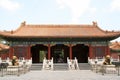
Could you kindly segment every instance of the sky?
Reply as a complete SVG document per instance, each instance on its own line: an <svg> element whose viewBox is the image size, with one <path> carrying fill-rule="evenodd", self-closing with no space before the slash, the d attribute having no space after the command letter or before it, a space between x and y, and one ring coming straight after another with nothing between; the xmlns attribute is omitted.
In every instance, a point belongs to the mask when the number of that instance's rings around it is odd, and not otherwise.
<svg viewBox="0 0 120 80"><path fill-rule="evenodd" d="M120 0L0 0L0 30L6 30L8 31L15 30L20 27L20 24L25 21L26 21L27 24L92 24L93 21L97 22L98 25L101 29L106 30L112 31L112 30L116 31L120 31L120 4L119 6ZM120 38L118 38L117 41L120 41Z"/></svg>

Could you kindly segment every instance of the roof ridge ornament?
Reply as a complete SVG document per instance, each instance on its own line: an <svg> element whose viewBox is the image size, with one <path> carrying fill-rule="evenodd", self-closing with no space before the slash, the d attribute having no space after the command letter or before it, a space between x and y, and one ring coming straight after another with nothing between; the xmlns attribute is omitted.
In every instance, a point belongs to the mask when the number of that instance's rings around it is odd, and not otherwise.
<svg viewBox="0 0 120 80"><path fill-rule="evenodd" d="M15 31L11 30L11 34L13 34L13 32Z"/></svg>
<svg viewBox="0 0 120 80"><path fill-rule="evenodd" d="M21 26L25 26L26 25L26 21L25 21L21 23Z"/></svg>
<svg viewBox="0 0 120 80"><path fill-rule="evenodd" d="M97 22L95 21L92 22L94 26L97 26Z"/></svg>

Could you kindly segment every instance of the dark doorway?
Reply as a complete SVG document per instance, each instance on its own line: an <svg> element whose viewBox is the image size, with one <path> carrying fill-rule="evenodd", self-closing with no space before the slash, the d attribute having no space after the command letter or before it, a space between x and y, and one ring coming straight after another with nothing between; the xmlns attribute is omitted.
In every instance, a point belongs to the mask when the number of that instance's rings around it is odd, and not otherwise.
<svg viewBox="0 0 120 80"><path fill-rule="evenodd" d="M73 47L73 58L76 57L77 58L79 63L87 63L88 61L88 59L89 47L83 44L77 44L77 45Z"/></svg>
<svg viewBox="0 0 120 80"><path fill-rule="evenodd" d="M47 46L41 45L42 44L37 44L31 47L31 48L32 62L35 63L42 63L43 62L43 58L47 56L47 48L48 50Z"/></svg>
<svg viewBox="0 0 120 80"><path fill-rule="evenodd" d="M67 61L67 57L69 57L69 47L68 47L63 44L56 44L56 45L51 47L51 55L53 58L54 63L66 63Z"/></svg>

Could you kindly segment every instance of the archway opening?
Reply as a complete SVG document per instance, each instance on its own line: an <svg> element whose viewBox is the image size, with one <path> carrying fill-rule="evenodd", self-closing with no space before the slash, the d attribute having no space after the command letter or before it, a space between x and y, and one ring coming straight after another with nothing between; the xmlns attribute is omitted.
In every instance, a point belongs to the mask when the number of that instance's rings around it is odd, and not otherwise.
<svg viewBox="0 0 120 80"><path fill-rule="evenodd" d="M83 44L78 44L75 46L73 46L73 58L76 57L77 58L79 63L87 63L88 61L88 59L89 47Z"/></svg>
<svg viewBox="0 0 120 80"><path fill-rule="evenodd" d="M31 48L32 62L35 63L42 63L45 56L46 58L47 56L48 47L41 44L37 44L31 47Z"/></svg>
<svg viewBox="0 0 120 80"><path fill-rule="evenodd" d="M56 44L56 45L51 47L51 57L53 57L54 64L55 63L66 63L67 61L67 57L69 57L69 47L68 47L63 44Z"/></svg>

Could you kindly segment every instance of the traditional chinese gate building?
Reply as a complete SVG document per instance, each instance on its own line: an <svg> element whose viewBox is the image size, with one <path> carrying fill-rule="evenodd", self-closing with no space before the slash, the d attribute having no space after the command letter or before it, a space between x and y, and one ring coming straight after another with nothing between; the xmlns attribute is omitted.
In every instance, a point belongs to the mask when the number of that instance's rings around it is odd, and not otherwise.
<svg viewBox="0 0 120 80"><path fill-rule="evenodd" d="M38 25L26 24L24 21L17 30L13 31L6 31L0 32L0 37L1 37L9 42L10 45L9 56L11 59L13 55L15 55L20 58L23 57L27 58L25 59L29 59L32 57L33 64L34 63L38 63L42 62L44 57L48 58L46 59L51 59L53 56L54 62L59 62L59 59L61 59L60 63L61 62L67 62L67 57L71 58L72 60L75 56L78 60L78 62L84 63L88 62L88 58L102 57L106 55L110 55L109 42L109 41L117 38L120 36L120 32L110 31L105 31L99 28L96 22L92 22L94 23L90 25Z"/></svg>

